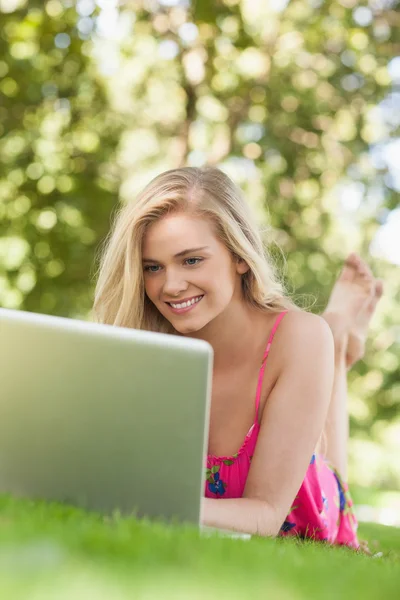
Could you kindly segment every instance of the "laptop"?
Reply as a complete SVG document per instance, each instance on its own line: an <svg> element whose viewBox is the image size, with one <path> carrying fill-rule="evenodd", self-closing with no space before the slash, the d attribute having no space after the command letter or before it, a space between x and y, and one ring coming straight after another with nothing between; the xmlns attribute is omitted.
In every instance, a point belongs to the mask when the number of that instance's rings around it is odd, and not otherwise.
<svg viewBox="0 0 400 600"><path fill-rule="evenodd" d="M14 310L0 308L0 494L62 502L107 514L132 515L154 519L200 524L200 505L205 483L205 459L207 450L212 371L212 347L205 341Z"/></svg>

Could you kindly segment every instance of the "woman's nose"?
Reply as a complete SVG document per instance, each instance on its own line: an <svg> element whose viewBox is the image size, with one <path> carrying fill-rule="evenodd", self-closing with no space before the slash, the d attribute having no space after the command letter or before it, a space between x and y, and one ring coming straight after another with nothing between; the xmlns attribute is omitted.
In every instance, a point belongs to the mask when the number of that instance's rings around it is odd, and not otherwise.
<svg viewBox="0 0 400 600"><path fill-rule="evenodd" d="M164 295L173 297L177 296L186 290L187 290L188 286L187 282L181 277L176 273L175 274L171 273L167 273L166 276L164 286Z"/></svg>

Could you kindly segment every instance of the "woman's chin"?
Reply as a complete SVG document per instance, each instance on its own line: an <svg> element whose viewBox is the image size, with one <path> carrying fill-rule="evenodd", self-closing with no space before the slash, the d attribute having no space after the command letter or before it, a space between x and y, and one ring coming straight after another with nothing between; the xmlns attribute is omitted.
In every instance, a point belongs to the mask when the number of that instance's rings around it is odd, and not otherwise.
<svg viewBox="0 0 400 600"><path fill-rule="evenodd" d="M176 331L183 335L188 335L193 334L200 331L204 327L204 323L202 323L197 320L193 320L185 323L183 322L171 322Z"/></svg>
<svg viewBox="0 0 400 600"><path fill-rule="evenodd" d="M178 325L174 324L174 328L181 334L184 335L188 335L193 334L198 331L199 331L200 328L193 325Z"/></svg>

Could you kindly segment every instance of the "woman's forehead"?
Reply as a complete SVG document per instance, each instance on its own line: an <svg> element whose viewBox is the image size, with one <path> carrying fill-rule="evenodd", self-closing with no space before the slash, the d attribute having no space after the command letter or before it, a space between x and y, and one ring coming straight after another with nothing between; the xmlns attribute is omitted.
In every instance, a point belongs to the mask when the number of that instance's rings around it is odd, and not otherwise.
<svg viewBox="0 0 400 600"><path fill-rule="evenodd" d="M188 242L190 247L198 245L207 245L216 239L214 229L210 221L205 217L181 214L180 213L166 216L150 225L145 234L143 241L143 249L155 246L169 246L174 245L185 246Z"/></svg>

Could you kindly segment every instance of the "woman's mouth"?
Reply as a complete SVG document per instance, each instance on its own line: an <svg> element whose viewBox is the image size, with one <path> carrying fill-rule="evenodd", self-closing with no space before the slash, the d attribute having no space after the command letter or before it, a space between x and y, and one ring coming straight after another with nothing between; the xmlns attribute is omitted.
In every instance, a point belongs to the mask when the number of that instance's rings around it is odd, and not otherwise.
<svg viewBox="0 0 400 600"><path fill-rule="evenodd" d="M200 295L192 298L184 302L175 303L167 302L167 304L170 308L175 314L180 314L185 313L191 310L200 302L204 295Z"/></svg>

